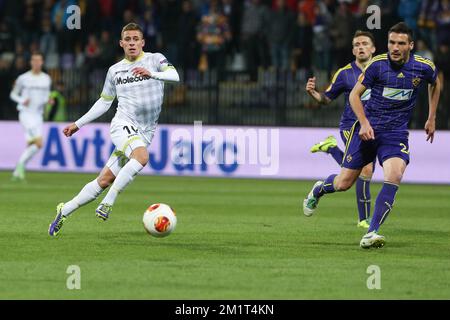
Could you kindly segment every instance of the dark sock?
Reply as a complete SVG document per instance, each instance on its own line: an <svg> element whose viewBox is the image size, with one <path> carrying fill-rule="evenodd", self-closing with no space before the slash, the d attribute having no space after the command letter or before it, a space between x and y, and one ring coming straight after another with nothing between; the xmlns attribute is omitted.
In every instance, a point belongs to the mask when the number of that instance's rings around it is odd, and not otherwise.
<svg viewBox="0 0 450 320"><path fill-rule="evenodd" d="M372 232L373 231L377 232L380 227L386 219L393 206L396 193L397 193L398 187L397 185L385 182L382 187L382 188L377 197L375 205L374 214L368 232Z"/></svg>
<svg viewBox="0 0 450 320"><path fill-rule="evenodd" d="M341 165L343 160L344 152L341 151L339 147L335 146L337 147L330 147L327 152L331 155L338 164Z"/></svg>
<svg viewBox="0 0 450 320"><path fill-rule="evenodd" d="M358 177L356 184L356 194L357 204L359 216L359 221L365 220L370 217L371 205L370 182L370 180Z"/></svg>
<svg viewBox="0 0 450 320"><path fill-rule="evenodd" d="M337 175L338 174L334 174L332 175L331 175L320 185L316 187L313 191L313 193L316 198L320 198L321 197L326 193L332 193L336 192L335 188L334 187L334 180Z"/></svg>

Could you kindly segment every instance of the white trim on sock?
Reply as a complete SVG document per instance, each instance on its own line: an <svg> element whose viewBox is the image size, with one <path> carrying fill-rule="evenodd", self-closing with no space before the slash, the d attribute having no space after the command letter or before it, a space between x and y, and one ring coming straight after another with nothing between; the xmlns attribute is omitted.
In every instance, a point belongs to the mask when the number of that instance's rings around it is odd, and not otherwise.
<svg viewBox="0 0 450 320"><path fill-rule="evenodd" d="M130 159L130 160L119 172L114 182L110 188L107 194L101 203L106 204L113 205L119 193L120 193L126 188L128 184L132 182L137 174L144 168L141 163L134 159Z"/></svg>

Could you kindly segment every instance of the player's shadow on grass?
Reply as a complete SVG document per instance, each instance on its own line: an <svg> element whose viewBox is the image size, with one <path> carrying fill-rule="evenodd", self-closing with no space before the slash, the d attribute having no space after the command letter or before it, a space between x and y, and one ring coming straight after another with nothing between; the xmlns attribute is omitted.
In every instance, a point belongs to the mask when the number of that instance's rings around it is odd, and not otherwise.
<svg viewBox="0 0 450 320"><path fill-rule="evenodd" d="M316 242L312 242L305 244L304 242L303 245L327 247L332 248L333 246L344 247L348 247L350 248L355 246L355 243L353 242L344 242L328 241L330 242L323 241L319 242L315 241Z"/></svg>

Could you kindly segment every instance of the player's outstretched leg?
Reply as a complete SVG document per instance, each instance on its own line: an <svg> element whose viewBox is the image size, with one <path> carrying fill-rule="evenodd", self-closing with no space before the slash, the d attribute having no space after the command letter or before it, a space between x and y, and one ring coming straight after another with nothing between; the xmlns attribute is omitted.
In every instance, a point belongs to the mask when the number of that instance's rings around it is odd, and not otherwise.
<svg viewBox="0 0 450 320"><path fill-rule="evenodd" d="M334 186L334 180L337 175L333 174L328 177L325 181L317 181L308 195L303 201L303 211L304 215L308 216L308 217L313 215L316 209L320 199L325 193L333 193L337 191Z"/></svg>
<svg viewBox="0 0 450 320"><path fill-rule="evenodd" d="M60 203L57 207L57 214L54 221L50 224L49 231L50 236L56 236L59 232L64 222L70 214L80 207L96 199L101 193L104 189L99 184L97 178L85 185L79 193L71 200L65 203Z"/></svg>
<svg viewBox="0 0 450 320"><path fill-rule="evenodd" d="M33 159L31 158L41 149L35 144L30 144L24 151L20 157L16 167L13 173L12 178L14 181L24 180L25 178L25 167L29 160Z"/></svg>
<svg viewBox="0 0 450 320"><path fill-rule="evenodd" d="M107 220L112 211L112 207L118 195L125 189L127 185L133 181L135 177L144 167L138 160L134 159L130 159L126 165L120 170L114 182L110 188L107 194L101 203L96 210L96 216L103 220Z"/></svg>
<svg viewBox="0 0 450 320"><path fill-rule="evenodd" d="M312 146L310 150L312 153L321 152L325 152L331 154L332 156L339 165L341 165L343 158L344 154L345 153L341 151L337 145L337 141L335 137L331 135L332 136L328 136L325 140L319 142Z"/></svg>
<svg viewBox="0 0 450 320"><path fill-rule="evenodd" d="M387 182L384 182L382 189L378 195L376 200L374 213L368 232L362 239L360 243L361 247L366 249L371 248L379 248L385 245L385 237L378 235L378 231L380 227L385 221L393 206L396 193L398 189L398 185Z"/></svg>

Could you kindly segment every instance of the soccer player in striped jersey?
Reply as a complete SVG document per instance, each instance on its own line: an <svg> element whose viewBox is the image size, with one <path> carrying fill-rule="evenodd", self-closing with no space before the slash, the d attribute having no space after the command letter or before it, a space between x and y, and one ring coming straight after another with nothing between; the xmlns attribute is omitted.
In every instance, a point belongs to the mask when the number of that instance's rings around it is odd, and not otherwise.
<svg viewBox="0 0 450 320"><path fill-rule="evenodd" d="M321 181L316 182L313 188L304 201L304 211L311 215L316 209L320 198L325 194L348 190L356 180L362 168L377 157L384 173L384 183L376 199L373 217L367 233L360 241L361 248L378 248L385 245L385 237L378 233L380 226L384 223L394 204L394 200L404 173L410 159L410 154L408 136L408 124L417 99L418 87L423 83L428 83L429 107L429 115L424 127L427 136L426 140L432 143L434 138L436 114L441 87L436 68L432 61L417 55L411 54L414 45L412 31L405 23L401 22L393 26L388 33L388 53L374 57L364 71L350 94L350 104L358 119L353 126L345 152L343 166L339 175L334 174ZM370 87L372 97L363 107L361 96Z"/></svg>
<svg viewBox="0 0 450 320"><path fill-rule="evenodd" d="M370 32L357 30L354 35L352 42L353 47L352 52L355 57L354 61L341 68L335 73L329 86L324 93L318 92L315 85L315 77L308 79L306 90L311 97L321 104L328 104L343 93L345 98L344 109L339 125L340 133L344 145L346 145L349 137L352 126L357 119L351 108L349 101L349 95L357 81L363 69L367 66L376 50L374 37ZM369 163L362 169L361 173L356 182L356 199L358 211L358 221L357 226L365 229L369 228L369 221L371 205L370 181L372 177L374 169L374 163ZM338 164L342 166L344 152L337 146L337 142L334 136L329 137L313 146L310 151L314 153L317 152L325 152L331 155ZM370 97L370 88L361 97L364 105Z"/></svg>
<svg viewBox="0 0 450 320"><path fill-rule="evenodd" d="M18 77L10 94L10 98L17 103L17 109L19 112L19 120L25 131L25 137L28 145L20 157L13 174L12 180L25 180L25 166L42 147L42 129L43 123L44 107L48 102L50 97L51 83L51 79L49 75L42 71L44 60L43 54L36 52L31 55L31 70L23 74Z"/></svg>
<svg viewBox="0 0 450 320"><path fill-rule="evenodd" d="M88 112L77 121L64 128L63 133L69 138L83 126L103 115L110 107L113 101L117 96L118 104L116 113L111 123L111 139L116 148L98 177L84 186L80 192L72 200L58 205L56 217L49 227L49 236L56 236L60 231L66 218L78 208L96 199L104 190L110 186L109 190L96 210L96 216L103 220L107 220L112 212L112 208L118 196L143 168L148 162L149 155L147 149L151 142L156 129L163 100L164 88L164 82L179 82L179 76L176 70L161 53L148 53L143 51L145 43L141 27L133 22L123 28L121 35L120 45L124 50L125 58L109 68L101 96Z"/></svg>

